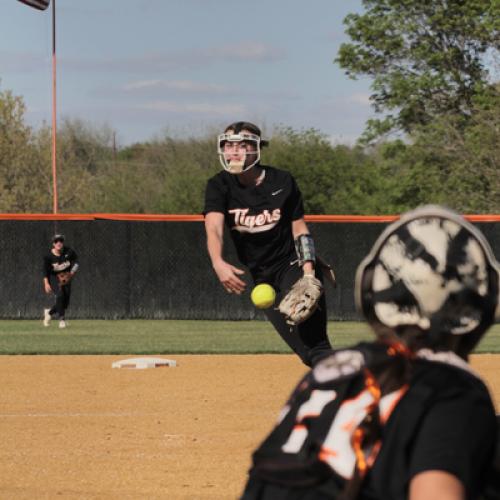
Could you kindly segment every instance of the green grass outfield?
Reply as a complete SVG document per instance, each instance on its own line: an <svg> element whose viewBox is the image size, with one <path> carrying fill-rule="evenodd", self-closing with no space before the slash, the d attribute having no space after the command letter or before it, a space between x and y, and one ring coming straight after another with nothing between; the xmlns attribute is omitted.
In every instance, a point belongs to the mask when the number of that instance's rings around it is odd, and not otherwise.
<svg viewBox="0 0 500 500"><path fill-rule="evenodd" d="M49 328L44 328L40 321L14 320L0 322L0 354L175 354L232 353L236 354L251 353L290 353L289 349L279 337L270 324L264 321L199 321L147 320L70 320L68 329L60 330L55 321ZM335 347L347 346L362 340L369 340L373 338L367 326L363 323L349 322L329 322L330 339ZM486 335L476 352L500 352L500 325L495 325Z"/></svg>

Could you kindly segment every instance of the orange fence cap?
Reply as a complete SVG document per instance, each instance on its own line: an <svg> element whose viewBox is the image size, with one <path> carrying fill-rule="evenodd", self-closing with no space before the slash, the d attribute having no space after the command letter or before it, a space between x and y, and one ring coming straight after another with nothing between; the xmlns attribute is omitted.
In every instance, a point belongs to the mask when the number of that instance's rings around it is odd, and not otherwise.
<svg viewBox="0 0 500 500"><path fill-rule="evenodd" d="M0 220L54 221L89 220L141 221L184 222L203 222L204 216L200 214L135 214L113 213L68 214L61 213L55 214L13 214L5 213L0 215ZM387 223L398 219L398 215L305 215L305 221L313 223ZM465 215L464 217L472 222L500 222L500 214L482 214L478 215Z"/></svg>

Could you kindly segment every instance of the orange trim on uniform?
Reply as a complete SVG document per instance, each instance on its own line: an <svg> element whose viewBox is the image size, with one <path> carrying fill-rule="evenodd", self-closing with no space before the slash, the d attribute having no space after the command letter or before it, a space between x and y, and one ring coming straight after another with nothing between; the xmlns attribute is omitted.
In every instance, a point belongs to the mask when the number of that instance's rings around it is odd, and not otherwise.
<svg viewBox="0 0 500 500"><path fill-rule="evenodd" d="M365 436L364 430L360 427L359 427L354 430L351 440L352 447L354 451L356 459L356 466L361 476L364 477L368 468L368 463L372 461L374 462L378 448L374 448L370 455L366 456L363 450L363 443ZM377 406L379 405L381 396L381 390L373 374L366 367L364 371L365 377L365 385L366 389L373 396L373 402L366 408L367 412L367 416L373 414Z"/></svg>
<svg viewBox="0 0 500 500"><path fill-rule="evenodd" d="M315 418L319 416L320 414L320 412L310 412L301 416L300 422L304 421L306 419L311 418Z"/></svg>
<svg viewBox="0 0 500 500"><path fill-rule="evenodd" d="M367 369L365 369L365 385L367 389L373 397L374 401L371 406L377 406L380 400L381 396L381 390L373 374Z"/></svg>
<svg viewBox="0 0 500 500"><path fill-rule="evenodd" d="M354 431L352 438L352 447L354 451L356 458L356 465L362 477L366 473L367 467L366 458L365 460L365 455L362 448L362 444L364 437L364 433L362 429L358 428Z"/></svg>
<svg viewBox="0 0 500 500"><path fill-rule="evenodd" d="M319 454L318 457L321 461L328 461L329 456L330 457L336 457L338 456L338 452L329 448L322 446Z"/></svg>
<svg viewBox="0 0 500 500"><path fill-rule="evenodd" d="M399 341L390 341L388 342L383 342L388 345L387 354L390 356L394 356L399 355L410 359L415 357L415 353L408 348L405 344Z"/></svg>

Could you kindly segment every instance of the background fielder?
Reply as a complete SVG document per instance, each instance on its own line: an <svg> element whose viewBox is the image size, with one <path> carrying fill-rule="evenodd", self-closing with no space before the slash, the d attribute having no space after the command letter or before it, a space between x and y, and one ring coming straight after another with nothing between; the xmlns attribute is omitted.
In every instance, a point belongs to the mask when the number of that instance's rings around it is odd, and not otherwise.
<svg viewBox="0 0 500 500"><path fill-rule="evenodd" d="M44 278L43 276L44 291L48 294L54 294L55 298L55 304L50 308L44 310L44 318L43 322L44 326L48 327L52 318L57 316L59 320L59 328L66 328L65 313L70 304L71 290L71 281L79 267L77 255L74 250L64 245L65 239L62 234L55 234L52 240L52 247L49 253L44 257L43 264Z"/></svg>
<svg viewBox="0 0 500 500"><path fill-rule="evenodd" d="M224 133L218 137L218 154L224 169L209 180L206 189L204 213L208 250L215 273L227 292L241 294L247 285L242 278L244 271L225 261L223 257L223 241L224 225L228 227L240 261L249 268L254 284L269 283L277 291L277 305L298 280L305 277L305 286L322 287L322 272L315 264L314 246L304 219L303 198L291 173L260 164L260 148L268 143L261 139L261 130L250 122L235 122L227 127ZM322 294L317 308L308 319L297 325L288 325L286 315L272 307L265 310L266 315L280 335L305 364L310 365L332 350L327 335L327 312L325 298Z"/></svg>

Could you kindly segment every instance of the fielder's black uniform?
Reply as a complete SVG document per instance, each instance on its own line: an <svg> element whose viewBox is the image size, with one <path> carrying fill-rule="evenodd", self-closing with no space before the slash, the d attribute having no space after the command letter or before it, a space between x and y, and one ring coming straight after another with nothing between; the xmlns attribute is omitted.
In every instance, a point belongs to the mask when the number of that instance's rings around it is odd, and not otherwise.
<svg viewBox="0 0 500 500"><path fill-rule="evenodd" d="M292 230L292 222L304 216L302 196L294 179L289 172L266 166L259 165L265 173L264 181L257 186L246 186L240 183L237 176L225 171L221 171L209 180L206 188L204 214L211 212L223 213L240 261L249 268L255 283L269 283L276 291L277 304L303 274L302 269L298 266ZM277 310L270 308L263 311L280 335L305 364L310 365L332 350L327 335L327 319L326 302L323 294L318 308L310 318L296 327L291 327ZM321 271L318 265L315 275L322 281Z"/></svg>
<svg viewBox="0 0 500 500"><path fill-rule="evenodd" d="M48 279L56 298L56 302L48 313L52 316L57 314L60 319L64 319L66 309L69 307L71 292L71 282L62 286L58 283L57 274L64 272L76 272L79 266L77 255L74 250L68 247L63 247L59 256L55 255L51 251L45 256L43 265L44 277Z"/></svg>
<svg viewBox="0 0 500 500"><path fill-rule="evenodd" d="M387 346L377 342L361 344L350 349L341 350L319 362L298 386L282 413L280 422L254 454L253 465L242 500L320 500L356 497L365 500L403 500L407 498L409 483L414 476L422 472L436 470L447 472L457 477L464 485L467 500L481 498L491 473L496 441L497 426L493 404L486 386L461 358L452 353L434 353L429 350L419 351L415 360L404 359L398 355L389 355ZM362 428L363 452L368 468L363 480L359 480L359 469L355 451L355 431ZM346 483L354 484L352 477L357 477L357 495L344 497ZM380 382L381 392L377 397L370 380L370 374Z"/></svg>

